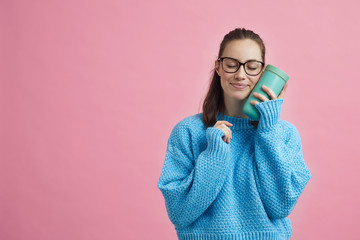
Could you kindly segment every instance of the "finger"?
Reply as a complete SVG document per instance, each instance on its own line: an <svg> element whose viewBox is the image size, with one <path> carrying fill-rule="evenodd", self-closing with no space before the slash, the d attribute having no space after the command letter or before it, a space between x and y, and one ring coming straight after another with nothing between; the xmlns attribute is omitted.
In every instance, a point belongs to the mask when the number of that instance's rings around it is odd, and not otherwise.
<svg viewBox="0 0 360 240"><path fill-rule="evenodd" d="M262 101L268 101L269 99L263 95L259 93L255 92L253 93L254 97L255 97L261 100Z"/></svg>
<svg viewBox="0 0 360 240"><path fill-rule="evenodd" d="M225 134L226 137L232 139L232 132L230 128L231 126L232 128L233 124L227 121L217 121L219 122L223 123L222 124L220 128L222 129ZM230 126L226 126L227 123Z"/></svg>
<svg viewBox="0 0 360 240"><path fill-rule="evenodd" d="M272 100L275 99L277 99L277 97L275 93L274 93L272 89L264 85L262 85L263 90L269 95Z"/></svg>
<svg viewBox="0 0 360 240"><path fill-rule="evenodd" d="M226 132L226 137L229 139L233 138L232 137L232 132L227 126L225 130Z"/></svg>
<svg viewBox="0 0 360 240"><path fill-rule="evenodd" d="M230 143L228 142L230 141L229 137L226 136L228 135L224 135L223 138L224 142Z"/></svg>
<svg viewBox="0 0 360 240"><path fill-rule="evenodd" d="M228 127L227 129L227 133L228 143L230 143L230 141L232 138L232 132Z"/></svg>
<svg viewBox="0 0 360 240"><path fill-rule="evenodd" d="M253 105L255 105L259 103L258 101L252 100L249 102Z"/></svg>
<svg viewBox="0 0 360 240"><path fill-rule="evenodd" d="M226 127L222 126L221 129L224 133L223 140L226 142L230 141L229 140L229 132L230 130Z"/></svg>
<svg viewBox="0 0 360 240"><path fill-rule="evenodd" d="M213 126L218 128L220 129L224 129L221 127L225 126L223 127L232 127L233 125L232 123L222 120L221 121L217 121L215 125ZM229 126L226 126L227 125Z"/></svg>
<svg viewBox="0 0 360 240"><path fill-rule="evenodd" d="M231 127L232 125L233 127L233 124L227 121L224 121L226 125Z"/></svg>
<svg viewBox="0 0 360 240"><path fill-rule="evenodd" d="M229 129L228 128L229 132L228 130L229 136L228 134L230 140L231 138L232 140L232 131Z"/></svg>
<svg viewBox="0 0 360 240"><path fill-rule="evenodd" d="M229 127L233 126L233 124L229 122L224 120L220 120L219 122L218 120L219 124L222 123L226 125L224 126L229 126Z"/></svg>
<svg viewBox="0 0 360 240"><path fill-rule="evenodd" d="M288 81L284 86L278 97L279 98L284 98L288 85Z"/></svg>

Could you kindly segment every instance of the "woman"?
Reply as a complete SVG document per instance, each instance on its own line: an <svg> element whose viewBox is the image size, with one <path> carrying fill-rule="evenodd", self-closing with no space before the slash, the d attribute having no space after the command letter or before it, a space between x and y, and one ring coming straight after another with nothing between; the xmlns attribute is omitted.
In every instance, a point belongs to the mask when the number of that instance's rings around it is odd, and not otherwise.
<svg viewBox="0 0 360 240"><path fill-rule="evenodd" d="M225 36L220 46L218 58L215 63L211 84L203 105L203 112L183 119L172 130L167 145L167 151L158 186L164 197L169 218L174 225L179 239L289 239L292 233L291 222L287 217L295 206L311 175L303 158L301 139L298 131L294 125L284 120L279 119L287 84L278 96L264 85L263 90L269 95L254 94L260 100L251 102L260 112L259 122L252 121L242 112L242 108L265 68L265 46L260 37L250 30L236 28Z"/></svg>

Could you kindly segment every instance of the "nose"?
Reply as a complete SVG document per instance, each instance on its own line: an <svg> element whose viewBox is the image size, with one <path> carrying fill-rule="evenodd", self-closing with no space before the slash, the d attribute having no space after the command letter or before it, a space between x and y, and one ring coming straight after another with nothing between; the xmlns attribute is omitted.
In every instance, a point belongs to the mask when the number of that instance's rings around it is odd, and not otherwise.
<svg viewBox="0 0 360 240"><path fill-rule="evenodd" d="M242 79L244 79L246 75L246 73L244 67L246 66L242 65L241 65L237 72L235 73L235 77Z"/></svg>

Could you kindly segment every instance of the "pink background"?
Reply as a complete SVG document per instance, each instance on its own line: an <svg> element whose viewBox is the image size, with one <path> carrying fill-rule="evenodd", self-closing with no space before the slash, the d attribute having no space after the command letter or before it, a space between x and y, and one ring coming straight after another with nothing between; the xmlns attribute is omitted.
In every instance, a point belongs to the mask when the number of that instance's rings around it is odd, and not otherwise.
<svg viewBox="0 0 360 240"><path fill-rule="evenodd" d="M167 140L174 125L183 118L201 112L201 104L207 89L211 70L223 36L237 26L254 30L264 39L267 49L267 62L279 67L289 74L290 78L281 117L296 125L302 137L305 160L313 176L290 216L293 226L292 239L359 239L360 198L359 149L359 86L360 20L357 1L298 0L264 1L124 1L108 0L88 1L72 0L40 1L3 0L0 4L0 98L0 240L89 240L177 239L175 230L167 215L164 199L157 185L165 157Z"/></svg>

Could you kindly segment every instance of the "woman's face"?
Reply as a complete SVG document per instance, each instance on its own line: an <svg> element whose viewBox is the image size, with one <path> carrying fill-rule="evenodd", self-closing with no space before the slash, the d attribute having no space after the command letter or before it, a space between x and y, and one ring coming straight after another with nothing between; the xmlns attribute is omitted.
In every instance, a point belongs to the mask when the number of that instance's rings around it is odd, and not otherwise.
<svg viewBox="0 0 360 240"><path fill-rule="evenodd" d="M222 89L223 89L225 98L231 98L239 100L243 100L247 98L258 81L261 75L265 68L262 69L261 73L256 76L251 76L246 74L243 64L236 73L229 73L225 72L221 66L219 61L215 61L215 68L217 73L220 77ZM260 47L256 41L249 39L242 39L240 40L233 40L228 43L224 50L222 57L229 57L234 58L243 63L251 59L254 60L263 61L261 55L261 51ZM234 83L244 85L246 86L242 89L236 88L232 85Z"/></svg>

